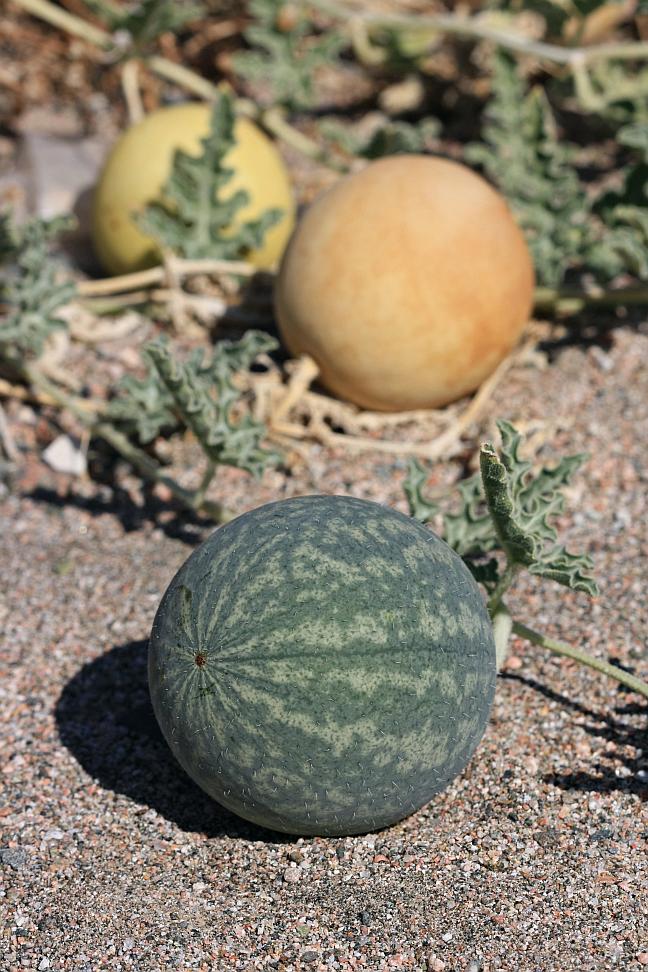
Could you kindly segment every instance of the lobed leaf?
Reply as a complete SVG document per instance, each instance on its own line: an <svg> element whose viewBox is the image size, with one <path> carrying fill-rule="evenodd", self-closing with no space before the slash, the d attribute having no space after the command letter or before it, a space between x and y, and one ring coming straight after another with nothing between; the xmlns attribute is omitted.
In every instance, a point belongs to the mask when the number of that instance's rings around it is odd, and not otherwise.
<svg viewBox="0 0 648 972"><path fill-rule="evenodd" d="M501 456L489 442L481 447L480 464L484 493L501 548L506 554L509 563L526 567L531 573L549 578L572 589L583 591L593 597L598 591L596 583L588 573L593 564L589 556L572 554L556 543L557 533L550 519L564 510L564 496L561 490L568 482L585 457L581 455L565 457L553 469L543 468L534 476L531 471L531 464L518 456L522 437L509 422L499 421L498 426L502 439Z"/></svg>
<svg viewBox="0 0 648 972"><path fill-rule="evenodd" d="M234 223L238 213L249 201L249 194L243 190L227 195L223 191L235 173L225 165L225 157L235 143L234 130L235 119L233 101L228 95L220 95L213 107L209 134L202 142L203 151L198 157L177 149L174 155L171 174L161 191L159 199L149 204L136 219L142 229L157 240L162 247L188 259L241 259L251 250L260 246L268 229L281 218L282 211L277 209L268 210L258 219L238 224Z"/></svg>
<svg viewBox="0 0 648 972"><path fill-rule="evenodd" d="M37 357L42 353L45 342L54 331L66 328L66 324L55 312L69 302L77 291L72 281L60 280L56 266L49 257L49 242L71 225L71 220L59 217L50 220L34 219L19 228L12 225L9 215L4 214L0 223L0 254L9 265L0 289L2 300L8 307L8 313L0 323L0 354L11 359L18 359L23 356Z"/></svg>
<svg viewBox="0 0 648 972"><path fill-rule="evenodd" d="M201 3L187 2L179 3L175 0L145 0L119 7L106 0L85 0L85 4L105 23L113 33L126 33L131 39L134 47L140 52L145 51L152 47L159 37L166 32L177 32L188 22L196 19L206 11Z"/></svg>
<svg viewBox="0 0 648 972"><path fill-rule="evenodd" d="M563 511L565 499L562 491L584 460L583 454L565 457L553 468L544 467L534 472L531 463L520 455L522 437L510 423L500 420L497 425L503 442L499 455L491 444L483 445L480 452L480 472L460 483L458 489L460 500L455 511L446 511L423 495L427 472L417 460L410 463L404 486L411 516L425 523L437 515L442 517L444 539L462 557L477 581L491 591L502 577L496 558L485 559L490 552L504 551L509 565L524 566L530 573L548 578L573 589L596 595L597 587L589 572L593 564L589 556L573 554L557 543L557 535L552 519Z"/></svg>
<svg viewBox="0 0 648 972"><path fill-rule="evenodd" d="M118 395L108 404L107 417L124 430L128 434L136 436L141 443L146 444L152 441L165 430L177 429L178 421L174 408L174 399L150 362L146 376L140 379L132 376L125 376L118 385Z"/></svg>
<svg viewBox="0 0 648 972"><path fill-rule="evenodd" d="M234 60L234 68L241 77L254 81L262 81L270 85L274 103L295 110L313 107L315 98L314 78L318 69L335 61L346 42L342 34L333 29L319 35L314 35L312 20L304 13L304 3L287 3L283 0L252 0L248 7L254 19L243 35L251 49L237 54Z"/></svg>
<svg viewBox="0 0 648 972"><path fill-rule="evenodd" d="M278 345L269 335L251 331L239 342L221 342L214 351L210 359L204 360L202 352L198 350L186 361L177 360L165 340L154 341L144 349L143 354L154 367L158 377L173 401L173 409L184 425L191 430L211 462L243 468L257 477L267 466L276 463L280 457L276 452L262 448L260 443L266 433L266 426L246 414L234 422L231 409L240 401L241 394L232 381L237 371L247 367L259 353L273 349Z"/></svg>

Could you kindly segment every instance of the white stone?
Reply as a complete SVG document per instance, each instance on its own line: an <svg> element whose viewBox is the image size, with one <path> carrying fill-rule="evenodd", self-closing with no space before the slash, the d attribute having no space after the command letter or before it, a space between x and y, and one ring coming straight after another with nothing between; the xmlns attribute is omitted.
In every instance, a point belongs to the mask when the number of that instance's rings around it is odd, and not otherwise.
<svg viewBox="0 0 648 972"><path fill-rule="evenodd" d="M79 476L85 475L87 468L86 455L69 436L61 434L43 451L43 459L54 471Z"/></svg>

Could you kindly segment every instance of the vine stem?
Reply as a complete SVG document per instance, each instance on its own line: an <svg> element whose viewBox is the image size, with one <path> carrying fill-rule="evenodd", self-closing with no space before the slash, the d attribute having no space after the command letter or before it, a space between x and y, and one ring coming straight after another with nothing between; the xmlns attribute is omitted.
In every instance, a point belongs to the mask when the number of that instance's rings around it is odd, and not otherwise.
<svg viewBox="0 0 648 972"><path fill-rule="evenodd" d="M37 17L49 23L104 49L112 48L113 42L110 33L92 25L64 9L46 0L12 0L16 5Z"/></svg>
<svg viewBox="0 0 648 972"><path fill-rule="evenodd" d="M501 607L503 598L511 586L521 566L511 561L508 561L501 577L491 594L488 600L488 610L492 619L497 613L499 608Z"/></svg>
<svg viewBox="0 0 648 972"><path fill-rule="evenodd" d="M648 699L648 684L641 679L610 664L595 658L587 653L575 648L564 642L558 641L534 630L515 620L512 625L512 632L518 636L562 656L568 657L601 673L613 679Z"/></svg>
<svg viewBox="0 0 648 972"><path fill-rule="evenodd" d="M598 60L620 59L627 60L648 58L648 41L598 44L585 47L567 47L533 40L511 31L506 31L490 26L484 18L451 14L427 15L388 14L374 13L353 9L333 0L309 0L310 5L336 19L359 21L369 27L413 31L420 33L442 33L467 39L488 40L499 46L567 66L582 65ZM105 49L114 47L112 34L92 25L47 0L12 0L15 4L46 21ZM154 56L146 59L153 71L205 97L213 97L216 86L187 69L164 58Z"/></svg>
<svg viewBox="0 0 648 972"><path fill-rule="evenodd" d="M132 58L124 63L121 73L121 77L122 89L128 112L129 122L131 125L136 124L144 118L145 112L142 101L139 85L139 69L140 65L138 59Z"/></svg>
<svg viewBox="0 0 648 972"><path fill-rule="evenodd" d="M81 408L73 397L69 395L48 379L36 368L28 364L23 364L18 367L23 376L31 385L51 398L56 404L72 413L79 422L92 434L104 439L147 480L165 486L185 507L193 512L205 512L218 523L225 523L233 518L233 514L219 504L205 500L204 494L215 471L210 465L197 492L187 490L170 477L164 474L157 462L146 453L132 444L126 435L107 422L97 420L97 416Z"/></svg>
<svg viewBox="0 0 648 972"><path fill-rule="evenodd" d="M555 289L547 287L537 287L534 293L534 309L569 314L575 314L586 308L599 306L604 307L632 305L648 305L648 287L639 287L606 291L602 290L590 292L566 289Z"/></svg>
<svg viewBox="0 0 648 972"><path fill-rule="evenodd" d="M318 144L289 123L283 112L276 108L262 109L249 99L235 97L234 104L236 112L257 122L268 131L303 155L321 163L336 171L347 171L348 166L332 157ZM117 46L111 33L90 24L47 0L12 0L13 3L42 20L62 29L95 45L108 52L115 51L123 58L128 57L128 51L123 51ZM141 63L149 68L155 74L205 100L212 101L222 92L232 90L226 82L217 85L199 75L189 68L158 55L141 57Z"/></svg>
<svg viewBox="0 0 648 972"><path fill-rule="evenodd" d="M567 66L582 65L598 60L624 59L648 59L648 42L644 41L593 45L586 47L565 47L531 39L510 31L506 31L490 26L485 18L452 14L422 15L375 13L357 10L333 0L309 0L310 5L332 17L347 22L351 18L361 21L368 27L409 31L419 33L441 33L468 39L491 41L498 46Z"/></svg>

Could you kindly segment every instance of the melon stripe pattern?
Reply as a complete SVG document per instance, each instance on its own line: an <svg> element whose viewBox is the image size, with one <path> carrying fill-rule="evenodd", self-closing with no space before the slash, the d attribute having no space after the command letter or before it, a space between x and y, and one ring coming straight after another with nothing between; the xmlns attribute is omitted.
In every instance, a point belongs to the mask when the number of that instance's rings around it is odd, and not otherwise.
<svg viewBox="0 0 648 972"><path fill-rule="evenodd" d="M284 832L307 835L343 835L378 830L419 809L463 770L485 730L495 688L495 651L490 621L479 589L461 559L435 534L409 517L372 502L339 496L308 496L271 503L244 514L211 535L185 562L165 593L154 621L149 648L149 683L155 714L170 748L189 775L218 802L251 822Z"/></svg>

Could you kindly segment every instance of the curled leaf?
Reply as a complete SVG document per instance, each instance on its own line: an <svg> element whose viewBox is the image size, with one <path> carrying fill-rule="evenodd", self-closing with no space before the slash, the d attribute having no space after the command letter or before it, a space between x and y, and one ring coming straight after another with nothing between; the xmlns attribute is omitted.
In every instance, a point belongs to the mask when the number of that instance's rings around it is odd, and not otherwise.
<svg viewBox="0 0 648 972"><path fill-rule="evenodd" d="M584 455L565 457L553 469L543 468L534 476L531 471L531 464L518 455L522 437L509 422L499 421L498 426L502 439L501 456L489 442L481 447L480 464L485 496L499 542L510 564L524 566L533 574L551 579L570 588L594 596L599 592L596 583L588 573L593 564L588 556L569 553L563 546L556 543L557 533L550 521L551 517L562 512L564 508L564 496L561 490L584 460Z"/></svg>

